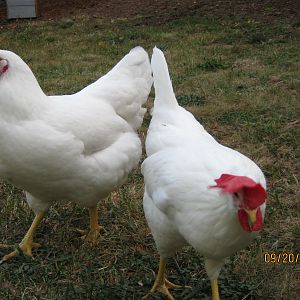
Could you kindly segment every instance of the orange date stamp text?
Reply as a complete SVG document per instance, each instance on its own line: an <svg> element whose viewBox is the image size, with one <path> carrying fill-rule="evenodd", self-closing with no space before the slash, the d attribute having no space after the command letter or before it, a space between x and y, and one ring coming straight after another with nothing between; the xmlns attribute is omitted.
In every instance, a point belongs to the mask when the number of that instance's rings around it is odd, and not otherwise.
<svg viewBox="0 0 300 300"><path fill-rule="evenodd" d="M263 256L264 262L268 264L291 264L300 263L300 254L298 253L281 252L277 253L273 252L265 252Z"/></svg>

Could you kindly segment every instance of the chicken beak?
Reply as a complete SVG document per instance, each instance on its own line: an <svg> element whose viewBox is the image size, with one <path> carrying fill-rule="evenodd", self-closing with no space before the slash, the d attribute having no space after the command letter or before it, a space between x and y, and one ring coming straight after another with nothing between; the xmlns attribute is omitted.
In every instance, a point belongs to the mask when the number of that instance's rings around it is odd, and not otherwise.
<svg viewBox="0 0 300 300"><path fill-rule="evenodd" d="M249 220L251 224L255 224L256 222L257 208L256 209L250 210L245 209L246 214L247 213Z"/></svg>

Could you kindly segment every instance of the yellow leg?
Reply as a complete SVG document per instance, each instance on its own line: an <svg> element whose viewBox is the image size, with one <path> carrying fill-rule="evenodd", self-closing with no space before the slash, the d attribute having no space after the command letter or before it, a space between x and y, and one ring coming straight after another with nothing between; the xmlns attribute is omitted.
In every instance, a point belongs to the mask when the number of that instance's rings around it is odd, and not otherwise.
<svg viewBox="0 0 300 300"><path fill-rule="evenodd" d="M162 257L160 257L160 261L158 273L156 277L156 279L153 286L148 294L143 297L143 299L146 299L150 297L154 292L158 291L164 294L168 300L174 300L173 296L171 294L168 289L171 288L182 288L182 286L176 285L167 280L165 277L166 260Z"/></svg>
<svg viewBox="0 0 300 300"><path fill-rule="evenodd" d="M87 241L92 243L96 243L100 234L100 230L101 228L98 222L98 214L97 207L92 207L94 208L89 208L90 222L90 230L87 235L83 235L82 238L83 239ZM78 231L83 234L84 232L85 231L79 230Z"/></svg>
<svg viewBox="0 0 300 300"><path fill-rule="evenodd" d="M6 255L3 258L0 262L0 264L8 260L17 255L21 252L29 256L32 256L32 249L40 247L41 245L33 242L33 237L39 224L40 224L45 214L46 213L42 212L37 214L36 215L30 227L17 249Z"/></svg>
<svg viewBox="0 0 300 300"><path fill-rule="evenodd" d="M211 280L212 298L212 300L220 300L219 294L218 285L217 279L212 279L214 280Z"/></svg>

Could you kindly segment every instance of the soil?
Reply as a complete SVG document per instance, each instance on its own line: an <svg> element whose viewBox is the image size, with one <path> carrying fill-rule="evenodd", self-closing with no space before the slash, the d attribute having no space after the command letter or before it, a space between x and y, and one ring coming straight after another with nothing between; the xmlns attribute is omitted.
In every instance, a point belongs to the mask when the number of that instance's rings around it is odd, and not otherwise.
<svg viewBox="0 0 300 300"><path fill-rule="evenodd" d="M254 20L266 23L274 23L278 21L287 21L299 18L300 6L300 1L290 0L190 0L143 0L141 1L127 0L37 0L38 4L38 11L39 15L38 20L44 20L66 18L77 16L101 17L111 19L121 18L136 19L145 24L159 24L182 17L196 14L200 16L218 18L231 17ZM0 23L6 23L6 0L0 0Z"/></svg>

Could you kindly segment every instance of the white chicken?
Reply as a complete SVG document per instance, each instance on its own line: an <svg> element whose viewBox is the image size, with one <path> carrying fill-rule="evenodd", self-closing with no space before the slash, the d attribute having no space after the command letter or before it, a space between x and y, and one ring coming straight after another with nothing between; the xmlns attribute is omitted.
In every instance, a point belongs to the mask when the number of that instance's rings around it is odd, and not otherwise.
<svg viewBox="0 0 300 300"><path fill-rule="evenodd" d="M36 215L30 228L18 248L31 257L33 248L40 245L33 242L33 236L45 213L54 201L71 201L83 207L89 208L90 216L90 230L86 238L94 242L99 234L97 203L125 182L128 174L138 163L142 152L141 143L136 131L141 125L145 110L142 106L146 101L152 85L151 67L148 55L142 47L136 47L129 52L110 72L74 95L46 96L40 87L33 73L24 61L12 51L0 50L0 177L25 190L28 203ZM3 257L2 263L18 254L18 249Z"/></svg>
<svg viewBox="0 0 300 300"><path fill-rule="evenodd" d="M146 141L147 159L141 164L145 182L145 189L143 206L146 218L154 238L160 257L159 271L153 286L146 298L156 291L164 293L168 299L174 299L168 289L176 286L168 281L165 276L166 259L184 246L190 245L205 257L205 268L211 282L213 300L219 299L217 279L225 258L248 245L262 227L265 208L266 190L266 182L263 174L259 167L251 160L240 153L218 143L196 120L191 113L179 106L175 97L168 71L168 67L163 54L159 49L154 48L151 64L154 78L155 96L154 107Z"/></svg>

